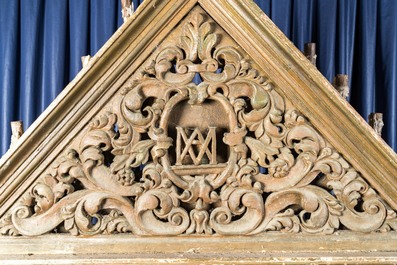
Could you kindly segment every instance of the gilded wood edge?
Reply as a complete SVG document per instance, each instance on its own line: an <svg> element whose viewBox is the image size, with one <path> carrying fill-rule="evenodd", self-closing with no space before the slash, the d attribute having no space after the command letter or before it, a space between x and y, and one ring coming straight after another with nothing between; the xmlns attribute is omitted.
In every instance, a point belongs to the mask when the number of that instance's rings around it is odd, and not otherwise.
<svg viewBox="0 0 397 265"><path fill-rule="evenodd" d="M375 264L373 263L392 264L397 263L397 237L396 232L385 234L364 234L348 232L342 232L338 235L326 236L279 234L269 234L265 236L243 237L178 237L170 239L165 237L150 237L134 238L127 235L121 235L113 237L103 236L88 238L74 237L62 235L50 235L34 238L6 238L0 237L0 259L3 264L39 264L39 261L49 262L57 264L82 264L92 262L96 264L118 264L122 263L145 264L164 262L180 264L215 264L290 263L296 264L319 263L335 264L346 263Z"/></svg>
<svg viewBox="0 0 397 265"><path fill-rule="evenodd" d="M109 88L125 71L126 67L142 56L141 62L151 53L147 51L143 56L141 51L161 34L167 35L187 12L196 4L196 0L178 0L173 2L165 1L146 1L137 9L132 18L122 25L90 61L66 87L21 137L19 141L0 160L0 217L13 202L9 199L36 168L46 159L49 152L64 140L64 136L68 135L91 109L94 104L105 95ZM140 65L134 65L136 69Z"/></svg>
<svg viewBox="0 0 397 265"><path fill-rule="evenodd" d="M397 155L373 130L346 100L342 99L325 77L317 70L263 12L252 0L222 0L218 1L200 0L199 2L218 24L224 28L241 46L269 75L278 85L280 92L292 102L294 106L307 116L312 123L340 153L350 155L346 158L379 193L392 208L397 209ZM300 86L300 90L293 89Z"/></svg>
<svg viewBox="0 0 397 265"><path fill-rule="evenodd" d="M31 256L21 259L11 255L6 259L1 261L3 265L20 264L27 264L31 265L38 264L126 264L147 264L149 265L167 263L168 264L192 264L190 265L217 264L221 265L230 264L396 264L396 258L387 254L379 255L352 255L348 257L344 257L332 254L323 256L314 256L309 253L302 255L285 256L273 255L273 253L257 256L248 253L243 256L229 256L221 255L217 256L190 254L164 255L159 254L130 256L128 255L108 255L104 256L80 255L72 256L66 255L50 255Z"/></svg>

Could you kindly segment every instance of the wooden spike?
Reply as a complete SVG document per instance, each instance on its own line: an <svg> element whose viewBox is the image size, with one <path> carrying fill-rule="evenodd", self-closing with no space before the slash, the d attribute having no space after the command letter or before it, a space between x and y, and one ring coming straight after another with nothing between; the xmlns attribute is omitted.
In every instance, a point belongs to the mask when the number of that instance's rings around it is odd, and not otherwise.
<svg viewBox="0 0 397 265"><path fill-rule="evenodd" d="M374 129L377 134L381 136L382 132L382 129L384 125L383 118L383 113L372 113L368 116L369 124Z"/></svg>
<svg viewBox="0 0 397 265"><path fill-rule="evenodd" d="M122 15L124 22L133 14L134 10L134 5L132 1L133 0L121 0L122 10Z"/></svg>
<svg viewBox="0 0 397 265"><path fill-rule="evenodd" d="M85 55L87 56L83 56L81 57L82 67L85 68L88 64L91 58L91 56L89 55Z"/></svg>
<svg viewBox="0 0 397 265"><path fill-rule="evenodd" d="M339 75L336 75L333 81L333 85L343 98L347 99L350 93L349 83L348 79L348 75L341 74L337 74Z"/></svg>
<svg viewBox="0 0 397 265"><path fill-rule="evenodd" d="M23 122L21 121L13 121L9 124L11 124L11 129L12 133L10 147L11 148L15 145L19 138L22 136L23 132Z"/></svg>
<svg viewBox="0 0 397 265"><path fill-rule="evenodd" d="M316 52L316 43L306 43L304 46L304 54L309 61L314 65L316 66L316 61L317 57Z"/></svg>

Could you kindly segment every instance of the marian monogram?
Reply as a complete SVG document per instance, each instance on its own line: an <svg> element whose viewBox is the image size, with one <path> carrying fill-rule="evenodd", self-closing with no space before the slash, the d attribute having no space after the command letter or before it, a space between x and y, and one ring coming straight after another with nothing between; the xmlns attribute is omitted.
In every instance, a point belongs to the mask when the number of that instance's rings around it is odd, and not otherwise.
<svg viewBox="0 0 397 265"><path fill-rule="evenodd" d="M217 164L216 153L216 127L209 127L207 135L205 139L203 135L198 128L193 129L185 129L181 127L177 127L176 154L176 165L181 165L185 164L187 156L190 158L194 165L206 164L210 164L212 165Z"/></svg>

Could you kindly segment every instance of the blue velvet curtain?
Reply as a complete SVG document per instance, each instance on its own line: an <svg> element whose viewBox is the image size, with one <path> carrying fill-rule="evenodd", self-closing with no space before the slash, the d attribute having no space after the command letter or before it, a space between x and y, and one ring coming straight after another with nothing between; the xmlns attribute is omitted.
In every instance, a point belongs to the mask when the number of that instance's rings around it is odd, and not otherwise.
<svg viewBox="0 0 397 265"><path fill-rule="evenodd" d="M120 0L0 0L0 157L9 147L11 131L9 123L14 120L23 120L25 127L29 126L81 69L80 57L89 54L93 56L122 23ZM286 35L302 50L306 42L317 42L317 67L330 82L336 74L349 74L351 93L348 100L365 119L372 112L383 112L385 123L382 137L397 151L397 0L256 0L257 3ZM138 6L142 0L135 0L133 5Z"/></svg>

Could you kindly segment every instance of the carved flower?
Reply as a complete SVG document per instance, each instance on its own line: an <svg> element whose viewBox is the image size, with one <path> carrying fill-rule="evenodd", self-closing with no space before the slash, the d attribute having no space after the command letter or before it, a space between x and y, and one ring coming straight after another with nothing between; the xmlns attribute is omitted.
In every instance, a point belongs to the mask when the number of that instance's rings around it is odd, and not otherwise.
<svg viewBox="0 0 397 265"><path fill-rule="evenodd" d="M289 167L286 161L281 159L276 159L275 161L270 164L269 170L269 174L276 178L280 178L284 177L288 174L289 168Z"/></svg>

